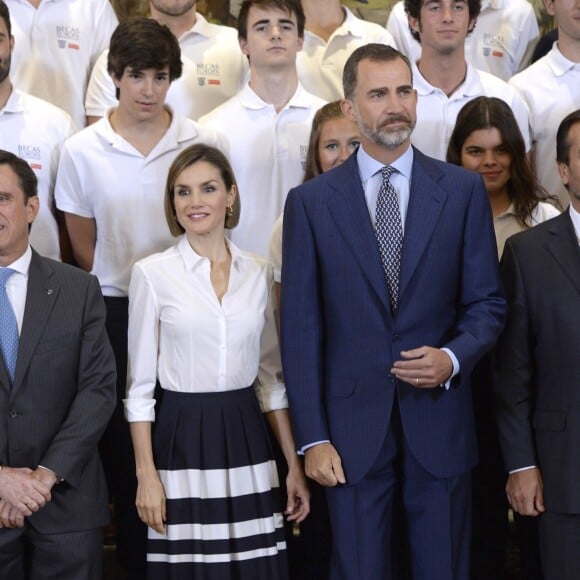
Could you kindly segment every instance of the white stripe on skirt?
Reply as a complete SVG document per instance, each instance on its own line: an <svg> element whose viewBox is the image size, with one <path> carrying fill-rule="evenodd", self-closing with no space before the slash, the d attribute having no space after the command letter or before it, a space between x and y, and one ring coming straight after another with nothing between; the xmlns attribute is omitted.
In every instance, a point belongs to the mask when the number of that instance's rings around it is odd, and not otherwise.
<svg viewBox="0 0 580 580"><path fill-rule="evenodd" d="M160 534L152 529L149 529L149 539L156 540L201 540L205 541L218 540L224 540L236 538L241 538L265 534L271 534L277 529L283 528L283 517L281 513L275 513L273 516L238 522L219 524L184 524L168 525L166 535Z"/></svg>
<svg viewBox="0 0 580 580"><path fill-rule="evenodd" d="M212 499L234 497L267 492L273 488L279 487L279 483L275 460L270 460L259 464L228 469L214 469L202 470L196 469L174 470L158 470L159 476L165 488L168 500L189 498Z"/></svg>
<svg viewBox="0 0 580 580"><path fill-rule="evenodd" d="M147 553L147 561L152 562L185 563L218 563L234 561L240 561L271 556L275 556L281 551L286 549L286 542L278 542L277 546L273 547L234 553L208 555L202 554L182 554L172 555L152 553Z"/></svg>

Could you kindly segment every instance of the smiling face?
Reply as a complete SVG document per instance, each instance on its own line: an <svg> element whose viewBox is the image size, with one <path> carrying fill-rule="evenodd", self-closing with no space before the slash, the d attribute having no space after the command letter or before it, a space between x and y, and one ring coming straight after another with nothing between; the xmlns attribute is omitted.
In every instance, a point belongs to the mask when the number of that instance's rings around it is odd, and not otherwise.
<svg viewBox="0 0 580 580"><path fill-rule="evenodd" d="M225 185L219 168L206 161L197 161L183 170L177 177L173 189L173 198L176 218L190 240L201 237L223 237L226 212L226 207L233 205L236 193L235 186L228 190Z"/></svg>
<svg viewBox="0 0 580 580"><path fill-rule="evenodd" d="M479 173L483 177L489 196L504 196L509 197L508 190L512 158L506 149L500 131L496 128L474 130L466 139L461 150L461 163L463 167Z"/></svg>
<svg viewBox="0 0 580 580"><path fill-rule="evenodd" d="M135 71L130 67L126 67L120 80L113 76L114 83L119 90L119 110L138 120L149 120L154 119L163 114L165 100L170 84L169 65L161 69L147 69L140 71Z"/></svg>
<svg viewBox="0 0 580 580"><path fill-rule="evenodd" d="M344 118L334 118L325 121L321 129L317 151L318 160L320 168L323 173L343 163L352 153L360 143L361 137L356 123L351 120Z"/></svg>
<svg viewBox="0 0 580 580"><path fill-rule="evenodd" d="M296 55L302 48L303 40L298 33L297 17L293 14L274 8L263 8L253 5L248 12L247 23L247 38L240 38L240 47L244 55L250 57L250 64L252 68L267 66L295 66Z"/></svg>
<svg viewBox="0 0 580 580"><path fill-rule="evenodd" d="M466 36L475 24L475 20L470 18L469 7L466 0L424 0L421 6L418 18L409 17L409 24L412 30L419 33L422 50L429 50L442 54L451 54L457 50L463 48Z"/></svg>
<svg viewBox="0 0 580 580"><path fill-rule="evenodd" d="M1 162L0 167L0 266L7 266L23 255L27 248L29 238L28 234L29 226L35 219L39 208L39 201L37 195L26 199L18 177L10 165Z"/></svg>
<svg viewBox="0 0 580 580"><path fill-rule="evenodd" d="M412 85L410 69L401 58L387 61L361 60L358 65L356 86L352 99L346 99L341 103L344 116L356 122L361 132L361 140L366 152L381 161L386 150L390 159L396 158L406 150L410 143L410 135L416 123L416 114L417 94Z"/></svg>

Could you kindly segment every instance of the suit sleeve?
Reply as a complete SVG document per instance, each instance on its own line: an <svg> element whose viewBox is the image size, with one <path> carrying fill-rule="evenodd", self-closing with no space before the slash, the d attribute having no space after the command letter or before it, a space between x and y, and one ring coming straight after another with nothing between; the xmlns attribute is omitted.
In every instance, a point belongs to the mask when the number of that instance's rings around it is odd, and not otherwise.
<svg viewBox="0 0 580 580"><path fill-rule="evenodd" d="M281 309L282 356L284 375L296 441L298 449L315 442L330 439L324 407L323 394L322 344L323 338L318 267L314 236L309 219L301 198L295 191L290 191L284 211Z"/></svg>
<svg viewBox="0 0 580 580"><path fill-rule="evenodd" d="M480 358L494 346L504 326L506 310L506 303L502 287L497 256L497 249L489 200L481 178L473 176L470 200L464 224L462 256L461 255L460 289L457 319L455 325L453 338L440 346L449 348L456 356L460 365L460 375L469 375Z"/></svg>
<svg viewBox="0 0 580 580"><path fill-rule="evenodd" d="M89 456L97 452L97 445L106 427L115 406L116 396L115 392L116 376L114 356L107 335L105 325L105 306L96 277L91 276L86 289L81 334L81 342L78 355L77 390L62 426L46 450L39 463L62 477L73 486L79 482L83 468Z"/></svg>
<svg viewBox="0 0 580 580"><path fill-rule="evenodd" d="M509 239L502 256L501 267L509 307L506 327L497 345L494 363L494 385L496 397L498 427L505 466L508 471L537 464L531 421L534 395L534 370L529 310L526 298L525 287L517 255L512 243Z"/></svg>

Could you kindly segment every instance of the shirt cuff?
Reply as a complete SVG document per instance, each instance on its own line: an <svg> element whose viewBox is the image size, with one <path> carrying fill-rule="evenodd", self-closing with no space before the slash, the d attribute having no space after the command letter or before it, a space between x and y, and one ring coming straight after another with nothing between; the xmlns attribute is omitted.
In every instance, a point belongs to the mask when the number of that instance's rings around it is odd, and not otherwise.
<svg viewBox="0 0 580 580"><path fill-rule="evenodd" d="M520 468L509 471L509 473L510 475L516 473L536 468L538 466L534 465L530 465L530 466Z"/></svg>
<svg viewBox="0 0 580 580"><path fill-rule="evenodd" d="M123 400L125 411L125 417L128 422L139 422L143 421L148 422L155 422L155 399L128 398Z"/></svg>
<svg viewBox="0 0 580 580"><path fill-rule="evenodd" d="M307 450L317 445L324 443L330 443L330 441L328 440L322 440L315 442L304 445L303 447L299 449L297 453L300 455L304 455Z"/></svg>
<svg viewBox="0 0 580 580"><path fill-rule="evenodd" d="M447 390L450 388L452 379L457 376L460 370L460 366L458 361L456 357L453 352L449 349L444 347L440 349L448 354L452 362L453 368L451 375L446 382L441 385L443 387Z"/></svg>

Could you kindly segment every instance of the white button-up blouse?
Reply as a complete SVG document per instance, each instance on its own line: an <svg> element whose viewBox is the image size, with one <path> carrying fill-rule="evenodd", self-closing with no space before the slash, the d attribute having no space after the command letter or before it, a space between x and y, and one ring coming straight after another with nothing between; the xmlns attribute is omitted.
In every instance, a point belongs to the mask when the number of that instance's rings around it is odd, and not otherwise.
<svg viewBox="0 0 580 580"><path fill-rule="evenodd" d="M196 255L184 235L177 244L162 253L155 254L137 262L133 268L129 290L129 381L125 409L128 421L153 421L155 417L153 396L157 378L164 389L181 392L215 392L238 389L254 385L262 411L287 408L287 398L283 382L274 308L273 278L271 268L266 261L255 255L242 251L228 241L232 259L228 290L219 303L211 283L209 259Z"/></svg>

